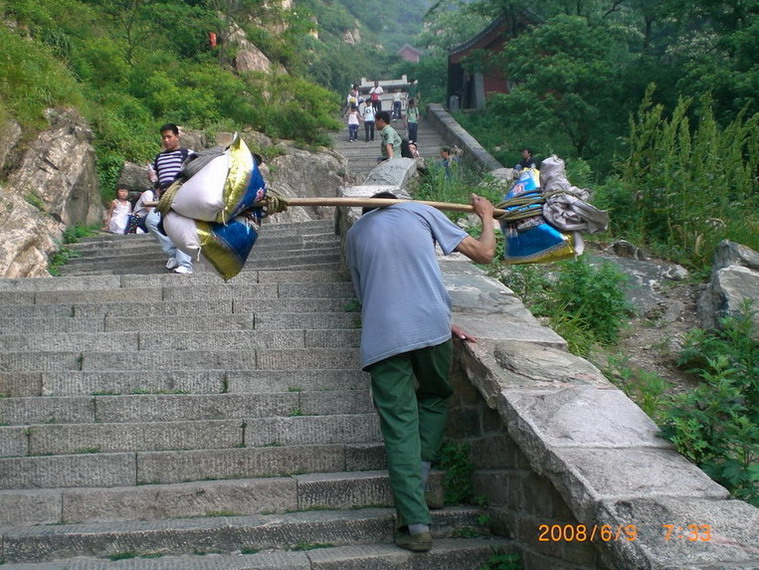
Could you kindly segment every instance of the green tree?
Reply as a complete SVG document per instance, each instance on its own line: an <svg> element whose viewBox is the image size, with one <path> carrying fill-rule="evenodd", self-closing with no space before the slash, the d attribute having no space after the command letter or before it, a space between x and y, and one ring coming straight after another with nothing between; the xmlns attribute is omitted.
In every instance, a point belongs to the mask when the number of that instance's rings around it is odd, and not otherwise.
<svg viewBox="0 0 759 570"><path fill-rule="evenodd" d="M668 38L669 46L668 53L673 69L680 68L685 73L677 73L679 92L693 96L711 93L715 100L717 117L721 124L729 123L744 107L751 113L759 112L759 102L755 96L759 87L759 68L756 64L759 59L759 6L755 0L665 0L660 7L662 18L675 23Z"/></svg>
<svg viewBox="0 0 759 570"><path fill-rule="evenodd" d="M592 157L609 146L609 142L617 135L626 115L620 107L625 95L620 92L621 80L631 60L625 41L626 30L612 25L594 26L583 17L559 15L542 25L534 26L508 43L498 61L505 67L507 76L516 84L509 95L493 95L490 106L495 114L516 115L544 134L560 134L570 143L576 157Z"/></svg>

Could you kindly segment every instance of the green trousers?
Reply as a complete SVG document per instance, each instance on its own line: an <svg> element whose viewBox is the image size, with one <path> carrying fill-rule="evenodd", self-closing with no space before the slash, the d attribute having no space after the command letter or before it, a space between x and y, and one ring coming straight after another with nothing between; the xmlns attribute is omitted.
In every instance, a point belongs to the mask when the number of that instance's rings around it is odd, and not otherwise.
<svg viewBox="0 0 759 570"><path fill-rule="evenodd" d="M442 344L404 353L385 359L370 366L368 370L371 375L373 399L379 415L381 429L385 443L389 476L400 526L418 523L430 524L430 515L426 505L422 486L421 461L433 461L442 441L447 415L447 400L453 392L449 379L452 357L452 342L448 340Z"/></svg>

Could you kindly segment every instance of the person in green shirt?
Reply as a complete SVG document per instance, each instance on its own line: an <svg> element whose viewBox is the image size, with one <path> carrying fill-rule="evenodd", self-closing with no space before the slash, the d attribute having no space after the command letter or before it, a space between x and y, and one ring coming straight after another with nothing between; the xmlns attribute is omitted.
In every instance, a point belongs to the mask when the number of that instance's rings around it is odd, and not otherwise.
<svg viewBox="0 0 759 570"><path fill-rule="evenodd" d="M396 157L401 157L401 144L402 140L400 136L394 128L390 126L390 117L388 111L379 111L375 117L375 121L376 127L381 136L381 158L377 160L379 162Z"/></svg>
<svg viewBox="0 0 759 570"><path fill-rule="evenodd" d="M409 142L417 142L419 110L415 103L415 99L411 98L408 101L408 105L406 113L406 125Z"/></svg>

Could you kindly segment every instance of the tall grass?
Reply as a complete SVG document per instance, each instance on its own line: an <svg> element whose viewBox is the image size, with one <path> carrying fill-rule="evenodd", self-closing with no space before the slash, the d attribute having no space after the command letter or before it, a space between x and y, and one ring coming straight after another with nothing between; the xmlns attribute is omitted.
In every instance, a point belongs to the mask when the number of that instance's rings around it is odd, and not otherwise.
<svg viewBox="0 0 759 570"><path fill-rule="evenodd" d="M755 249L759 248L759 195L757 183L759 172L759 114L748 117L743 113L723 129L715 121L711 100L703 99L696 107L690 99L681 99L670 117L664 115L663 107L652 103L653 89L649 88L636 116L630 119L629 154L620 165L618 177L609 181L602 187L596 204L611 210L612 230L617 234L642 243L661 255L693 267L702 267L709 264L716 245L723 239L731 239Z"/></svg>
<svg viewBox="0 0 759 570"><path fill-rule="evenodd" d="M40 128L47 124L42 112L45 108L55 106L75 106L83 104L84 100L79 86L65 65L56 60L52 51L43 44L26 39L14 33L4 26L0 26L0 43L2 47L2 57L0 57L0 119L4 115L15 119L24 130Z"/></svg>

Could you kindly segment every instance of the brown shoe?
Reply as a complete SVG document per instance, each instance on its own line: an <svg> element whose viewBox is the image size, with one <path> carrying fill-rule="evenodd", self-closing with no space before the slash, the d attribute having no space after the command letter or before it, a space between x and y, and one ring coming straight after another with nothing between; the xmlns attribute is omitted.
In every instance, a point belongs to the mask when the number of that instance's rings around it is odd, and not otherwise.
<svg viewBox="0 0 759 570"><path fill-rule="evenodd" d="M411 535L408 531L408 527L403 527L397 531L394 537L394 543L399 547L415 552L428 552L432 547L432 539L431 534L427 532Z"/></svg>

